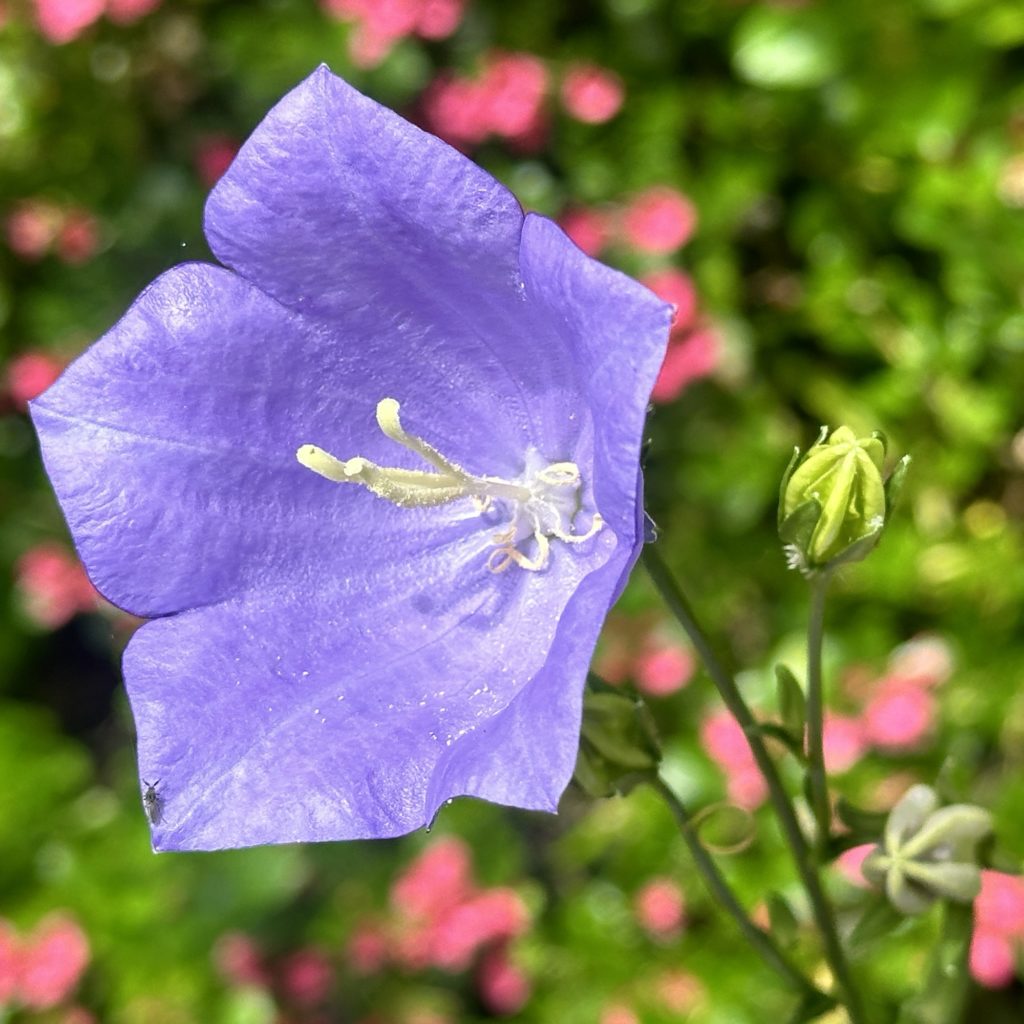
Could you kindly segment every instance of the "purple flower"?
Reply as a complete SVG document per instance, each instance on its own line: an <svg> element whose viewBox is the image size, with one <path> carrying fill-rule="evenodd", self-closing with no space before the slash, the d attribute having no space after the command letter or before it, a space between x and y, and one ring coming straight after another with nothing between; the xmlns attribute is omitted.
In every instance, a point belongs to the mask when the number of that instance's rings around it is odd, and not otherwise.
<svg viewBox="0 0 1024 1024"><path fill-rule="evenodd" d="M110 601L152 621L135 633L123 669L138 729L140 777L158 781L153 832L156 849L210 849L261 843L394 836L424 825L451 796L470 795L518 807L553 810L571 774L577 749L582 687L598 630L642 544L638 451L647 400L665 349L671 310L640 285L586 257L548 219L523 213L511 194L470 161L320 68L271 110L208 198L205 234L223 267L200 263L179 265L154 281L116 325L31 406L47 469L90 577Z"/></svg>

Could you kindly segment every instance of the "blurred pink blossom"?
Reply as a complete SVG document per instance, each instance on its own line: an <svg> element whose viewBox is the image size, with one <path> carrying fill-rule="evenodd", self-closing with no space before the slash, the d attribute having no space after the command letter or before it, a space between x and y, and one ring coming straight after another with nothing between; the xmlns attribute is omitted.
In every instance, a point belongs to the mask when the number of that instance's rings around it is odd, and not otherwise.
<svg viewBox="0 0 1024 1024"><path fill-rule="evenodd" d="M50 542L44 542L26 551L17 562L15 569L17 584L21 593L26 613L39 626L50 629L56 629L71 619L75 614L94 610L98 605L99 597L79 561L57 544Z"/></svg>
<svg viewBox="0 0 1024 1024"><path fill-rule="evenodd" d="M823 737L824 757L826 769L830 774L845 772L859 761L867 749L867 743L863 728L857 718L826 711L823 726Z"/></svg>
<svg viewBox="0 0 1024 1024"><path fill-rule="evenodd" d="M72 208L67 211L56 238L55 247L58 257L67 264L78 265L87 262L96 253L99 243L99 226L95 217L86 210L79 208Z"/></svg>
<svg viewBox="0 0 1024 1024"><path fill-rule="evenodd" d="M64 364L47 353L35 351L29 351L14 357L6 367L6 390L16 408L23 411L27 408L27 404L55 381L64 368Z"/></svg>
<svg viewBox="0 0 1024 1024"><path fill-rule="evenodd" d="M535 145L545 127L543 104L548 84L548 72L543 62L532 54L494 51L484 57L480 74L472 79L443 73L425 91L422 98L423 113L428 127L442 138L456 146L474 145L493 135L525 145Z"/></svg>
<svg viewBox="0 0 1024 1024"><path fill-rule="evenodd" d="M969 955L969 966L971 974L979 984L989 988L1001 988L1011 984L1015 974L1015 951L1012 943L1006 936L977 926L972 936Z"/></svg>
<svg viewBox="0 0 1024 1024"><path fill-rule="evenodd" d="M694 975L682 969L668 969L656 979L655 988L660 1000L670 1013L681 1015L690 1013L706 1000L706 990L701 981Z"/></svg>
<svg viewBox="0 0 1024 1024"><path fill-rule="evenodd" d="M259 947L248 935L240 932L227 932L218 939L213 950L213 960L221 975L230 983L237 986L267 987L270 983L270 975Z"/></svg>
<svg viewBox="0 0 1024 1024"><path fill-rule="evenodd" d="M390 944L386 929L374 922L363 922L357 926L350 938L347 946L348 962L357 973L370 976L380 971L389 962Z"/></svg>
<svg viewBox="0 0 1024 1024"><path fill-rule="evenodd" d="M519 1012L530 998L531 990L529 978L510 958L506 946L496 946L483 955L478 969L477 984L481 1000L491 1013L503 1016L510 1016Z"/></svg>
<svg viewBox="0 0 1024 1024"><path fill-rule="evenodd" d="M944 639L938 636L925 634L914 638L896 648L889 659L888 675L900 677L905 683L912 683L924 687L933 687L946 682L952 674L954 667L953 655L949 645Z"/></svg>
<svg viewBox="0 0 1024 1024"><path fill-rule="evenodd" d="M34 261L43 257L49 250L56 238L63 222L63 213L59 207L45 200L29 199L17 203L5 219L5 236L10 250L25 260Z"/></svg>
<svg viewBox="0 0 1024 1024"><path fill-rule="evenodd" d="M838 856L835 862L835 867L851 884L868 889L869 885L862 872L862 866L866 858L876 846L871 843L866 843L848 849Z"/></svg>
<svg viewBox="0 0 1024 1024"><path fill-rule="evenodd" d="M757 767L742 728L726 710L714 711L704 719L700 728L701 742L706 752L726 773L728 798L745 810L753 810L760 806L767 797L767 786Z"/></svg>
<svg viewBox="0 0 1024 1024"><path fill-rule="evenodd" d="M312 947L308 947L296 951L287 956L280 967L280 989L289 1001L303 1007L311 1007L322 1003L330 992L334 979L334 971L330 961L323 952Z"/></svg>
<svg viewBox="0 0 1024 1024"><path fill-rule="evenodd" d="M140 19L160 6L161 0L106 0L106 15L112 21L118 24L128 24Z"/></svg>
<svg viewBox="0 0 1024 1024"><path fill-rule="evenodd" d="M992 870L982 870L981 875L982 881L981 890L974 903L976 923L985 930L994 931L1009 937L1024 938L1024 878Z"/></svg>
<svg viewBox="0 0 1024 1024"><path fill-rule="evenodd" d="M0 1009L12 1001L17 990L20 965L20 945L17 933L13 927L6 921L0 918Z"/></svg>
<svg viewBox="0 0 1024 1024"><path fill-rule="evenodd" d="M690 382L711 374L718 362L720 343L716 333L710 328L702 328L682 336L672 336L651 395L652 401L659 403L669 402L678 397Z"/></svg>
<svg viewBox="0 0 1024 1024"><path fill-rule="evenodd" d="M672 333L684 331L693 325L697 309L697 293L692 278L683 271L673 268L666 268L651 273L641 278L642 283L665 301L673 304L676 308L672 326Z"/></svg>
<svg viewBox="0 0 1024 1024"><path fill-rule="evenodd" d="M213 134L199 138L194 155L194 166L201 181L208 188L212 188L229 167L239 149L239 143L235 138L222 134Z"/></svg>
<svg viewBox="0 0 1024 1024"><path fill-rule="evenodd" d="M641 652L636 658L633 665L633 673L638 689L651 696L665 696L673 693L684 687L691 679L696 666L694 655L690 649L677 642L664 642Z"/></svg>
<svg viewBox="0 0 1024 1024"><path fill-rule="evenodd" d="M468 967L473 957L479 949L521 935L527 928L529 921L527 909L518 894L507 888L493 888L479 893L452 909L434 924L430 932L431 961L434 965L450 971L460 971Z"/></svg>
<svg viewBox="0 0 1024 1024"><path fill-rule="evenodd" d="M50 43L63 44L73 40L101 16L105 7L105 0L35 0L36 18L40 32Z"/></svg>
<svg viewBox="0 0 1024 1024"><path fill-rule="evenodd" d="M604 1008L599 1019L599 1024L641 1024L641 1020L633 1010L625 1003L618 1002L610 1004Z"/></svg>
<svg viewBox="0 0 1024 1024"><path fill-rule="evenodd" d="M75 988L90 959L89 945L84 932L70 917L55 915L40 923L36 930L23 940L20 955L20 968L18 973L17 998L22 1005L36 1010L44 1010L55 1006L64 1000Z"/></svg>
<svg viewBox="0 0 1024 1024"><path fill-rule="evenodd" d="M568 69L561 83L561 100L567 112L578 120L586 123L597 124L606 122L615 116L621 108L624 98L624 88L621 78L613 72L592 64L578 63Z"/></svg>
<svg viewBox="0 0 1024 1024"><path fill-rule="evenodd" d="M637 893L634 902L635 912L639 923L653 938L664 939L676 935L684 924L685 908L682 890L674 880L664 877L658 877L647 882Z"/></svg>
<svg viewBox="0 0 1024 1024"><path fill-rule="evenodd" d="M623 232L628 243L640 251L655 254L666 254L674 252L686 243L693 234L697 221L696 210L691 201L680 192L667 186L655 186L635 196L627 206L623 216Z"/></svg>
<svg viewBox="0 0 1024 1024"><path fill-rule="evenodd" d="M932 729L936 713L936 699L932 692L912 682L906 682L899 678L887 678L879 684L865 707L863 715L865 733L868 740L877 747L888 750L900 750L919 746Z"/></svg>
<svg viewBox="0 0 1024 1024"><path fill-rule="evenodd" d="M610 238L610 228L607 216L599 210L592 208L577 207L564 212L557 221L570 239L587 255L597 257L606 247Z"/></svg>
<svg viewBox="0 0 1024 1024"><path fill-rule="evenodd" d="M359 66L368 68L376 66L389 54L396 43L406 37L414 34L429 39L440 39L452 34L461 22L466 0L322 0L323 10L339 18L354 21L355 27L349 41L350 56Z"/></svg>
<svg viewBox="0 0 1024 1024"><path fill-rule="evenodd" d="M446 836L438 839L421 854L394 883L391 892L391 902L404 914L413 918L435 916L450 909L469 897L473 890L469 849L461 840L453 836Z"/></svg>

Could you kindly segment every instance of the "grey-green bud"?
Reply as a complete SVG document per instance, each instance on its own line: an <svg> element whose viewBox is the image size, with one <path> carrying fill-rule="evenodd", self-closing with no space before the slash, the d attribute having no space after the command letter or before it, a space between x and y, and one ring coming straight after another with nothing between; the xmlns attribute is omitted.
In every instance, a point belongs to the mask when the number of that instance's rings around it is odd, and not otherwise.
<svg viewBox="0 0 1024 1024"><path fill-rule="evenodd" d="M955 804L940 808L938 796L930 786L915 785L903 796L890 813L885 826L882 843L864 860L863 873L871 881L884 887L889 900L898 911L909 915L921 913L939 899L969 904L980 891L980 871L977 860L978 844L992 832L992 816L981 808L966 804Z"/></svg>
<svg viewBox="0 0 1024 1024"><path fill-rule="evenodd" d="M902 458L887 483L883 477L883 468L886 448L883 436L877 432L868 438L857 438L849 427L841 426L830 434L824 427L817 441L803 456L797 448L782 482L778 517L779 533L785 545L789 564L808 575L865 557L877 543L890 514L909 459Z"/></svg>

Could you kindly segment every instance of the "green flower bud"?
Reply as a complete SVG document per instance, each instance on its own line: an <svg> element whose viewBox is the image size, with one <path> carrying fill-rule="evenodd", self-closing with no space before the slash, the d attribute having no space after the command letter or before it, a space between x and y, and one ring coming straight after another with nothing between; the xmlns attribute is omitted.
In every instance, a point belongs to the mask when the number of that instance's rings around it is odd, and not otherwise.
<svg viewBox="0 0 1024 1024"><path fill-rule="evenodd" d="M574 774L574 781L591 797L605 797L628 792L639 783L656 776L661 758L660 746L652 717L642 700L590 676L584 695L580 748Z"/></svg>
<svg viewBox="0 0 1024 1024"><path fill-rule="evenodd" d="M883 476L883 464L886 450L884 437L877 432L870 437L860 439L846 426L836 429L830 436L824 427L817 441L803 457L797 448L782 482L778 517L779 533L785 545L789 564L807 575L864 558L879 541L910 459L905 455L887 483Z"/></svg>
<svg viewBox="0 0 1024 1024"><path fill-rule="evenodd" d="M911 915L923 912L939 899L969 904L980 891L980 871L977 861L977 846L993 830L990 813L973 805L957 804L939 808L937 795L931 787L916 784L905 794L892 810L886 822L882 843L864 860L863 873L868 879L884 887L890 902L902 913Z"/></svg>

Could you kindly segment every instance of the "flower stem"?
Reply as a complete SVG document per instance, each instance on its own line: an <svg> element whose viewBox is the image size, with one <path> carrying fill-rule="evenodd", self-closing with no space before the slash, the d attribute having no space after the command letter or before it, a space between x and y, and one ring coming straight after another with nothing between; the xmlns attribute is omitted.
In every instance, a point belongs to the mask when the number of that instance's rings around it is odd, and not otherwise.
<svg viewBox="0 0 1024 1024"><path fill-rule="evenodd" d="M831 812L824 759L823 715L822 650L825 601L830 575L826 570L810 581L811 599L807 646L807 765L812 810L816 824L816 846L819 856L826 849L831 830Z"/></svg>
<svg viewBox="0 0 1024 1024"><path fill-rule="evenodd" d="M698 622L683 592L653 544L646 544L642 556L647 571L666 604L687 633L728 709L743 729L755 760L768 786L770 799L809 901L823 942L825 954L852 1024L867 1024L859 992L854 985L848 964L840 942L832 909L825 895L812 853L801 829L791 800L783 785L775 764L765 745L759 728L732 675L722 664Z"/></svg>
<svg viewBox="0 0 1024 1024"><path fill-rule="evenodd" d="M698 870L712 895L733 919L746 939L766 964L790 986L806 997L826 999L780 949L771 935L759 927L751 920L738 900L712 857L701 841L689 812L685 805L659 775L650 780L650 784L664 800L672 813Z"/></svg>

